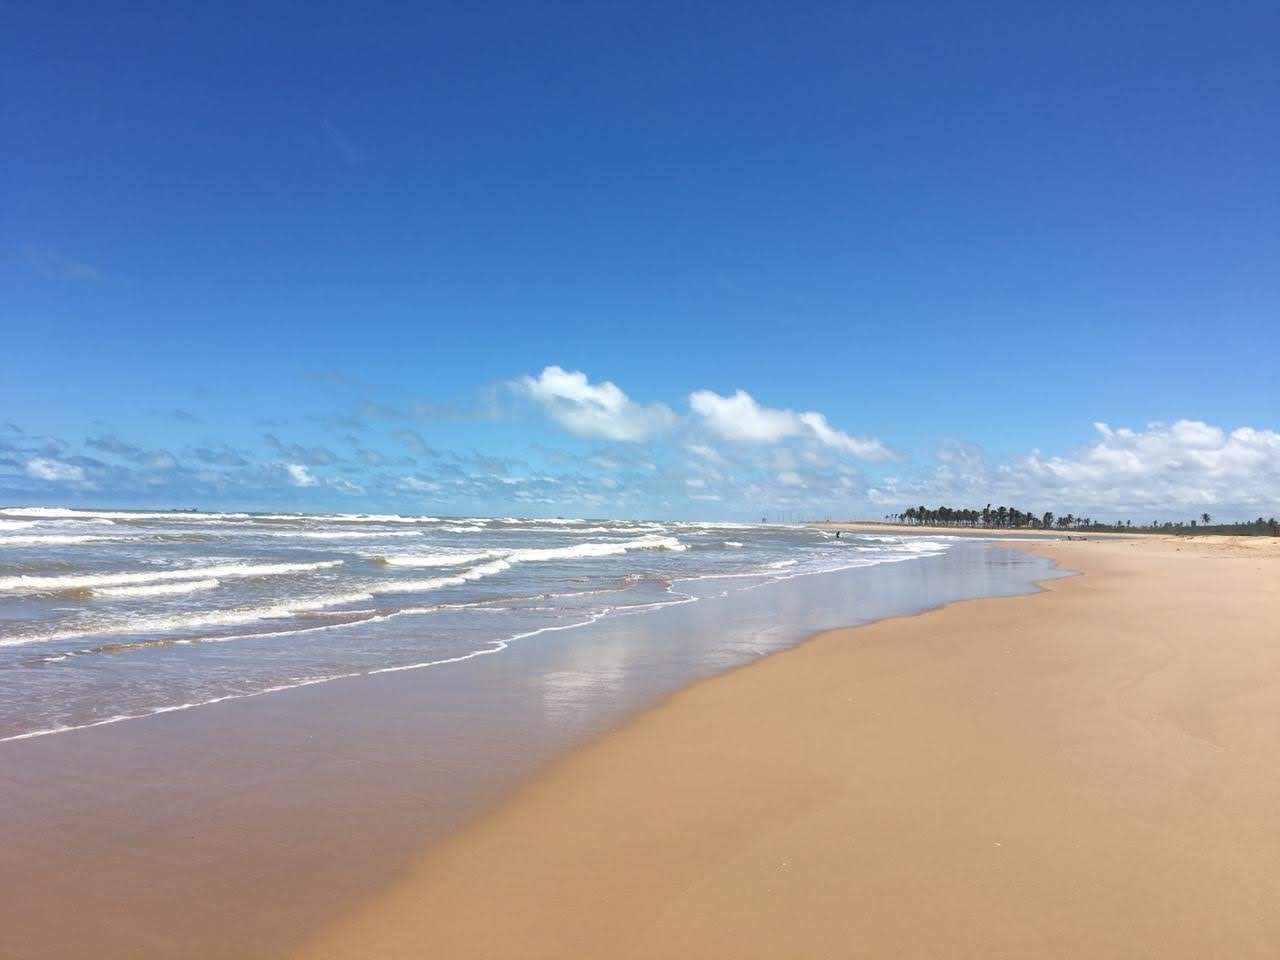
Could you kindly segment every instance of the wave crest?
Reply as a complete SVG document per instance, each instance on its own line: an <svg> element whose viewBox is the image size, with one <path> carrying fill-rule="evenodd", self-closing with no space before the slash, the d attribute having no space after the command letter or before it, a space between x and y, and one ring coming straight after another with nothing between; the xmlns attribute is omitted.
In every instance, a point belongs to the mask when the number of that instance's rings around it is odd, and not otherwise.
<svg viewBox="0 0 1280 960"><path fill-rule="evenodd" d="M83 587L94 588L174 581L240 577L271 576L314 571L339 566L342 560L307 563L252 564L234 564L116 574L83 574L59 576L17 576L0 578L0 591L26 593L59 592Z"/></svg>

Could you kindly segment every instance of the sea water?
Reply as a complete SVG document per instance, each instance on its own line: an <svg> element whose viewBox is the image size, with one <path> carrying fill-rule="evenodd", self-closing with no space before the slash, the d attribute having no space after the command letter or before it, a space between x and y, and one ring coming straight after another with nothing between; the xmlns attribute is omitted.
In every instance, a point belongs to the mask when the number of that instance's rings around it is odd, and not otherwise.
<svg viewBox="0 0 1280 960"><path fill-rule="evenodd" d="M802 526L705 522L114 511L11 507L0 509L0 741L52 734L355 677L447 666L463 671L476 658L502 655L512 645L554 632L590 638L591 626L805 578L943 557L960 545L956 537L842 534ZM827 615L857 620L857 609Z"/></svg>

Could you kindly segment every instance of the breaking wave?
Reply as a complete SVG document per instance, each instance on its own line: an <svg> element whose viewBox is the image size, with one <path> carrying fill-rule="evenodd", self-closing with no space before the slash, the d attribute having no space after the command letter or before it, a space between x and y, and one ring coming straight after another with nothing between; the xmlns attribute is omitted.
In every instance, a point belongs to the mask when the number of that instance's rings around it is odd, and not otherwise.
<svg viewBox="0 0 1280 960"><path fill-rule="evenodd" d="M146 597L183 594L213 589L221 585L218 579L201 579L203 580L183 581L175 583L91 588L91 595L95 597L107 597L111 598L124 597Z"/></svg>
<svg viewBox="0 0 1280 960"><path fill-rule="evenodd" d="M343 560L309 563L247 564L232 564L186 568L178 570L159 570L142 572L54 576L20 576L0 578L0 591L27 593L48 593L79 589L198 579L271 576L306 572L340 566Z"/></svg>

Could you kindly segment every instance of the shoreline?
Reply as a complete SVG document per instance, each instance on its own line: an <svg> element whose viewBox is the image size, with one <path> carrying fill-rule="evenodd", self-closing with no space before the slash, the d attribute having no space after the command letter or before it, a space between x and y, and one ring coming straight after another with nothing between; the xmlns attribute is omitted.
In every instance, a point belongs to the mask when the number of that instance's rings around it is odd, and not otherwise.
<svg viewBox="0 0 1280 960"><path fill-rule="evenodd" d="M469 660L467 668L390 672L364 682L339 681L4 745L0 776L10 802L0 816L0 876L13 879L0 916L0 954L77 958L87 942L101 958L181 955L211 959L286 956L338 919L394 887L423 851L437 847L563 758L701 678L717 676L832 627L902 615L965 597L1025 593L1051 565L973 542L940 555L773 580L737 591L707 580L699 599L545 635L538 642L512 644L502 655Z"/></svg>
<svg viewBox="0 0 1280 960"><path fill-rule="evenodd" d="M1106 531L1048 530L1032 528L998 528L880 523L872 521L852 521L844 522L831 521L810 524L813 528L830 531L844 531L867 534L918 535L937 535L987 539L995 541L1041 540L1048 541L1087 539L1126 539L1145 536L1162 537L1167 534L1138 531L1121 533Z"/></svg>
<svg viewBox="0 0 1280 960"><path fill-rule="evenodd" d="M1279 896L1280 777L1262 772L1273 761L1280 727L1280 712L1257 698L1280 665L1265 643L1267 623L1275 623L1280 552L1268 544L1113 537L1020 546L1085 575L1044 581L1033 595L951 603L919 614L820 633L802 644L686 688L559 761L492 811L429 850L396 887L328 930L295 956L328 960L361 956L797 956L843 955L852 943L869 956L1137 956L1271 956L1280 942L1280 922L1263 906ZM1228 720L1244 765L1202 748ZM1235 630L1226 649L1196 642L1225 624ZM1213 783L1228 784L1225 810L1205 799ZM1221 701L1243 689L1249 695L1235 716ZM1198 610L1187 611L1189 583L1195 585Z"/></svg>

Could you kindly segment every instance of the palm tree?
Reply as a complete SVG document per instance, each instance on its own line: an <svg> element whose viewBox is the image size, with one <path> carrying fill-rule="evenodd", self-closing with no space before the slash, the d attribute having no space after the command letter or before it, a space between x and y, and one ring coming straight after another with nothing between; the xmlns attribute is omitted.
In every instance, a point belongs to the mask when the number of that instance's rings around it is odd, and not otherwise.
<svg viewBox="0 0 1280 960"><path fill-rule="evenodd" d="M1200 518L1203 523L1208 526L1211 520L1211 517L1209 513L1205 512L1206 513L1202 513Z"/></svg>

